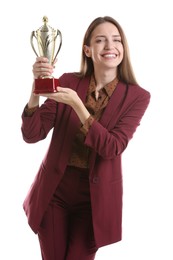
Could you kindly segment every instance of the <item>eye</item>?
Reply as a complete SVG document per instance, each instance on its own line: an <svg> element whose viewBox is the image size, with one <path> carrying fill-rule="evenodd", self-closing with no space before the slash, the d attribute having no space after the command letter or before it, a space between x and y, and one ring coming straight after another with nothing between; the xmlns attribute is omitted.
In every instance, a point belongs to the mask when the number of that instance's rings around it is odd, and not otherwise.
<svg viewBox="0 0 173 260"><path fill-rule="evenodd" d="M120 42L121 44L121 39L114 39L114 42Z"/></svg>
<svg viewBox="0 0 173 260"><path fill-rule="evenodd" d="M97 39L96 42L97 43L101 42L101 39Z"/></svg>
<svg viewBox="0 0 173 260"><path fill-rule="evenodd" d="M105 39L103 38L97 38L96 41L96 43L100 43L105 41Z"/></svg>

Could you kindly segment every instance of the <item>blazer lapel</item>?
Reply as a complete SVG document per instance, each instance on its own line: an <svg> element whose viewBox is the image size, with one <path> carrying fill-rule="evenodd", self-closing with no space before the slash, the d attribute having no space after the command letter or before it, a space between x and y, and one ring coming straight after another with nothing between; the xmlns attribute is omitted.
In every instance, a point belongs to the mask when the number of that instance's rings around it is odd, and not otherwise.
<svg viewBox="0 0 173 260"><path fill-rule="evenodd" d="M121 110L122 105L124 102L126 95L127 90L127 86L124 83L120 82L119 82L108 103L106 107L104 112L99 121L103 126L108 127L109 123L110 122L112 117L114 116L114 120L116 120L116 118L118 118L120 110Z"/></svg>

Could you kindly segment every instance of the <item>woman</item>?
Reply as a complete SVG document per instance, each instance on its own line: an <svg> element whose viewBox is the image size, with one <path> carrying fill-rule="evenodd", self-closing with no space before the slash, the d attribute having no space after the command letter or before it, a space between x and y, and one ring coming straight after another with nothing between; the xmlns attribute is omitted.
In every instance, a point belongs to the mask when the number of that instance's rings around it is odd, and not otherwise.
<svg viewBox="0 0 173 260"><path fill-rule="evenodd" d="M150 93L139 86L136 81L130 61L125 35L119 23L112 18L107 16L96 18L89 26L84 37L82 48L81 70L77 73L65 73L59 78L60 86L57 86L57 93L41 95L48 99L39 107L39 95L33 95L33 89L29 100L22 114L22 131L24 140L29 143L37 142L45 138L53 127L52 139L48 150L24 203L24 209L28 218L29 224L33 231L38 234L43 260L89 260L94 259L98 248L121 240L122 208L122 182L121 155L126 148L148 106L150 99ZM49 64L47 59L39 56L33 66L33 73L35 78L42 76L50 76L53 71L53 66Z"/></svg>

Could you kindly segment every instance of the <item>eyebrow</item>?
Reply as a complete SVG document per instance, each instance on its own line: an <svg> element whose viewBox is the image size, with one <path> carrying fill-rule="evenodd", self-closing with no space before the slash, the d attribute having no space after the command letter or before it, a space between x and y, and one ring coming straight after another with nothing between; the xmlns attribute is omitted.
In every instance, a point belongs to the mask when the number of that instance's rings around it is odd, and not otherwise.
<svg viewBox="0 0 173 260"><path fill-rule="evenodd" d="M96 38L101 37L107 37L104 35L97 35ZM121 38L121 36L119 35L113 35L113 37L117 37Z"/></svg>

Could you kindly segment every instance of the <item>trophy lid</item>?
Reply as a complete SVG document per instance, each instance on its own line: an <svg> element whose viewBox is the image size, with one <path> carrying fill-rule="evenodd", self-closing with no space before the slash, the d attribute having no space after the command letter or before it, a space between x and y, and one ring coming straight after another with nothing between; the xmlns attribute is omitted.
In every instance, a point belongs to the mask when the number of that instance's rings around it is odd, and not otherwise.
<svg viewBox="0 0 173 260"><path fill-rule="evenodd" d="M46 16L44 16L42 20L44 24L43 25L43 26L39 28L40 33L41 32L45 32L54 31L54 29L46 23L48 23L48 17Z"/></svg>

